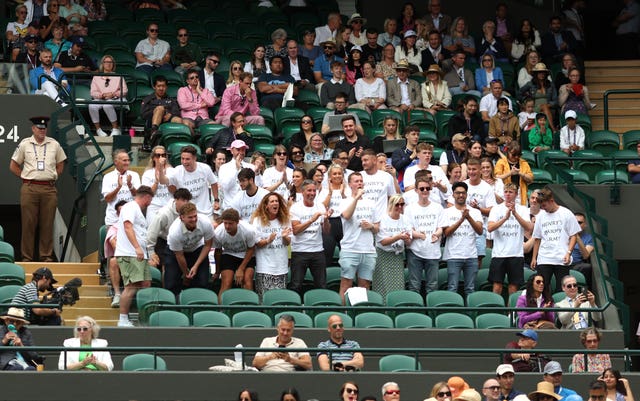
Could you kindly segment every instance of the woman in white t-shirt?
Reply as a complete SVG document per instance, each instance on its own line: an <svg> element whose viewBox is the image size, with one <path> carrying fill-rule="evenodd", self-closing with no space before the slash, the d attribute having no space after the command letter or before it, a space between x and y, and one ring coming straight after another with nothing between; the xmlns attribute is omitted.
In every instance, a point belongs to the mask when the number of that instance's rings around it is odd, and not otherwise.
<svg viewBox="0 0 640 401"><path fill-rule="evenodd" d="M288 247L291 241L291 226L288 209L285 200L279 194L272 192L263 198L253 215L251 221L256 231L256 249L255 254L256 260L255 289L262 303L262 297L265 292L272 289L285 289L288 270Z"/></svg>
<svg viewBox="0 0 640 401"><path fill-rule="evenodd" d="M327 171L328 179L328 187L322 189L315 200L322 203L327 210L332 212L329 217L330 229L329 233L323 233L323 246L325 250L325 254L326 266L331 266L333 263L333 257L336 245L338 247L343 236L343 229L340 217L340 205L343 200L351 196L351 190L345 182L344 171L340 165L336 164L332 164Z"/></svg>
<svg viewBox="0 0 640 401"><path fill-rule="evenodd" d="M24 5L18 5L15 10L16 21L8 22L5 35L10 49L11 49L11 61L14 61L20 52L24 44L24 40L27 34L27 29L28 25L25 20L27 16L27 7Z"/></svg>
<svg viewBox="0 0 640 401"><path fill-rule="evenodd" d="M403 290L405 287L404 272L404 248L412 242L412 223L403 215L405 203L404 198L399 194L389 197L387 212L380 220L379 232L376 235L376 250L377 254L376 267L374 271L372 280L373 290L379 293L384 297L390 292L397 290Z"/></svg>
<svg viewBox="0 0 640 401"><path fill-rule="evenodd" d="M174 170L169 161L167 156L167 152L164 146L158 145L153 148L147 168L143 174L142 179L142 184L150 187L155 192L151 203L148 207L146 213L147 224L150 225L152 218L156 215L158 210L171 201L172 195L169 190L170 182Z"/></svg>
<svg viewBox="0 0 640 401"><path fill-rule="evenodd" d="M291 184L288 199L288 207L290 207L295 203L302 200L302 185L305 180L308 177L305 169L297 167L293 169Z"/></svg>
<svg viewBox="0 0 640 401"><path fill-rule="evenodd" d="M481 175L481 179L489 184L492 188L494 192L496 199L496 203L502 203L504 200L504 184L501 178L495 178L494 171L494 167L492 162L490 158L486 158L481 159L481 166L480 171Z"/></svg>
<svg viewBox="0 0 640 401"><path fill-rule="evenodd" d="M282 145L276 145L274 149L272 160L272 166L266 169L263 174L263 187L271 192L276 192L286 199L289 197L289 189L292 179L293 169L287 167L288 153L286 148Z"/></svg>

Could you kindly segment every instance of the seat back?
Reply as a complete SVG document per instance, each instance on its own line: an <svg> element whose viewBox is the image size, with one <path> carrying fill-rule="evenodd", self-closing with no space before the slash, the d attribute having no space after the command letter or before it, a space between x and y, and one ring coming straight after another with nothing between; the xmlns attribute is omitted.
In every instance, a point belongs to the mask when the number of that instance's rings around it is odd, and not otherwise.
<svg viewBox="0 0 640 401"><path fill-rule="evenodd" d="M200 327L231 327L231 320L225 313L217 311L213 311L206 310L193 313L193 326Z"/></svg>
<svg viewBox="0 0 640 401"><path fill-rule="evenodd" d="M418 371L422 370L420 362L413 357L405 355L387 355L379 359L379 370L383 372L389 372Z"/></svg>
<svg viewBox="0 0 640 401"><path fill-rule="evenodd" d="M367 312L358 314L355 318L355 328L394 328L394 324L392 319L388 316L382 313L374 312Z"/></svg>
<svg viewBox="0 0 640 401"><path fill-rule="evenodd" d="M153 370L162 371L168 370L167 369L166 363L163 358L149 354L135 354L127 356L123 360L123 371L149 371Z"/></svg>
<svg viewBox="0 0 640 401"><path fill-rule="evenodd" d="M431 318L427 315L421 313L413 312L407 312L399 314L395 317L395 327L398 328L416 329L421 328L433 328L433 322Z"/></svg>
<svg viewBox="0 0 640 401"><path fill-rule="evenodd" d="M261 328L268 328L273 326L271 319L267 314L257 311L242 311L234 314L232 318L232 327L246 327Z"/></svg>
<svg viewBox="0 0 640 401"><path fill-rule="evenodd" d="M189 327L190 325L189 318L181 312L172 310L160 310L152 313L149 317L149 326L158 327Z"/></svg>

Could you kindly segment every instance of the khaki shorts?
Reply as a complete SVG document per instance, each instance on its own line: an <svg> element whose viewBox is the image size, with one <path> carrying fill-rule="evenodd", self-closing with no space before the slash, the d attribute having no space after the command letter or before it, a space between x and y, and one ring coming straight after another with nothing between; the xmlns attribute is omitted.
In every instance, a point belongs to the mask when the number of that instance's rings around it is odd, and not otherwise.
<svg viewBox="0 0 640 401"><path fill-rule="evenodd" d="M150 268L146 260L141 261L134 257L117 257L116 259L121 273L122 281L125 286L135 283L151 280L151 275Z"/></svg>

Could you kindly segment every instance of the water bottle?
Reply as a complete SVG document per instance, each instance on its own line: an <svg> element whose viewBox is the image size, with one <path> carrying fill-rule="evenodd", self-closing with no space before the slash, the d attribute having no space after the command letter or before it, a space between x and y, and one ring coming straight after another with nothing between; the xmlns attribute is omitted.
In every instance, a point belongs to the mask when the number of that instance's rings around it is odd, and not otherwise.
<svg viewBox="0 0 640 401"><path fill-rule="evenodd" d="M211 248L208 255L210 272L211 275L215 274L216 270L215 252L215 248Z"/></svg>

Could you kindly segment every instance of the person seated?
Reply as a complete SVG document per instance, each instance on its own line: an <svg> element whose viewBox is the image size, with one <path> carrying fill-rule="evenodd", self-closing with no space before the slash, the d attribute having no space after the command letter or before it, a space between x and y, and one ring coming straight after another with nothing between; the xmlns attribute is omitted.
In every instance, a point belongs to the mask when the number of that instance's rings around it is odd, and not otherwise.
<svg viewBox="0 0 640 401"><path fill-rule="evenodd" d="M540 112L545 114L553 132L558 131L553 124L553 109L557 107L558 103L558 97L556 89L549 79L549 71L544 63L538 63L532 70L533 78L519 90L519 101L528 97L534 99L535 103L535 111Z"/></svg>
<svg viewBox="0 0 640 401"><path fill-rule="evenodd" d="M163 40L158 38L159 34L159 28L157 23L151 22L147 27L147 37L138 43L134 51L137 63L136 69L142 70L149 74L156 70L167 70L172 69L171 60L171 52L169 43Z"/></svg>
<svg viewBox="0 0 640 401"><path fill-rule="evenodd" d="M581 83L580 84L581 74L579 68L573 67L568 71L569 83L563 84L559 89L558 102L561 112L573 111L579 114L588 114L590 109L594 108L596 105L591 103L587 86Z"/></svg>
<svg viewBox="0 0 640 401"><path fill-rule="evenodd" d="M476 53L476 49L473 37L469 35L464 17L461 16L454 19L450 29L449 34L444 36L443 41L443 46L448 50L453 53L461 51L470 59L474 57Z"/></svg>
<svg viewBox="0 0 640 401"><path fill-rule="evenodd" d="M452 62L450 71L445 74L444 78L448 85L450 91L452 95L463 94L474 95L472 96L483 97L480 91L476 90L476 86L474 78L474 73L472 72L464 66L467 56L465 52L461 50L453 50L451 58L451 62Z"/></svg>
<svg viewBox="0 0 640 401"><path fill-rule="evenodd" d="M260 345L260 348L282 348L282 352L257 352L253 360L252 365L259 370L266 372L287 372L312 370L312 361L309 352L286 352L286 348L302 349L307 347L306 343L301 339L293 337L294 332L295 320L291 315L284 314L280 316L277 326L277 336L264 338Z"/></svg>
<svg viewBox="0 0 640 401"><path fill-rule="evenodd" d="M639 157L636 159L629 160L627 166L627 171L630 176L631 183L636 184L640 183L640 140L636 144L636 150Z"/></svg>
<svg viewBox="0 0 640 401"><path fill-rule="evenodd" d="M535 103L534 99L530 98L525 98L521 103L521 110L518 114L519 125L521 133L526 133L528 136L528 132L535 126L535 115L536 117L535 108Z"/></svg>
<svg viewBox="0 0 640 401"><path fill-rule="evenodd" d="M378 44L384 47L388 44L391 44L394 48L401 44L401 38L396 35L398 25L396 20L392 18L386 18L383 24L383 28L384 32L379 35L378 40Z"/></svg>
<svg viewBox="0 0 640 401"><path fill-rule="evenodd" d="M467 160L467 145L470 139L469 137L461 133L455 133L451 138L451 148L442 153L439 160L439 164L442 169L444 173L448 172L448 165L454 163L461 166L463 162Z"/></svg>
<svg viewBox="0 0 640 401"><path fill-rule="evenodd" d="M573 355L570 371L574 373L583 373L587 372L592 373L600 373L612 367L612 366L609 354L586 354L586 367L585 364L585 354L578 354ZM584 348L588 350L597 350L602 339L602 333L595 327L590 327L583 330L580 335L580 340Z"/></svg>
<svg viewBox="0 0 640 401"><path fill-rule="evenodd" d="M322 47L323 43L328 40L335 40L337 32L342 22L340 12L333 12L328 14L327 19L327 24L315 28L315 38L314 45Z"/></svg>
<svg viewBox="0 0 640 401"><path fill-rule="evenodd" d="M530 130L528 135L529 141L529 147L532 152L537 153L542 151L551 149L553 141L553 135L552 130L548 127L546 114L541 113L537 113L535 126Z"/></svg>
<svg viewBox="0 0 640 401"><path fill-rule="evenodd" d="M477 39L476 46L476 56L479 58L488 53L492 54L498 62L509 62L508 54L504 44L502 38L496 36L496 25L494 21L488 20L483 23L482 29L483 35Z"/></svg>
<svg viewBox="0 0 640 401"><path fill-rule="evenodd" d="M595 301L595 295L587 288L580 288L575 277L567 275L562 278L562 289L567 297L558 302L555 306L559 308L599 308ZM577 330L584 329L590 326L590 317L594 322L598 322L602 320L602 312L559 311L557 315L562 329L572 329ZM584 226L584 216L581 216L583 221Z"/></svg>
<svg viewBox="0 0 640 401"><path fill-rule="evenodd" d="M550 294L549 287L545 281L543 276L539 274L534 274L527 280L525 290L518 298L516 308L552 308L554 305L553 300ZM551 311L518 311L518 327L529 329L555 329L555 313Z"/></svg>
<svg viewBox="0 0 640 401"><path fill-rule="evenodd" d="M206 88L213 94L216 99L216 102L220 101L226 87L225 80L220 73L216 72L216 70L220 64L220 60L221 56L217 52L213 51L207 54L205 58L205 66L198 74L201 88ZM214 116L212 109L209 109L209 115Z"/></svg>
<svg viewBox="0 0 640 401"><path fill-rule="evenodd" d="M504 98L508 100L509 104L509 109L513 111L513 106L510 99L504 94L502 81L498 80L494 80L490 82L491 93L484 96L480 99L479 108L483 120L487 125L487 133L488 131L488 124L490 120L498 111L497 106L497 102L500 98Z"/></svg>
<svg viewBox="0 0 640 401"><path fill-rule="evenodd" d="M552 360L544 365L543 376L543 380L548 383L552 385L553 391L559 395L559 397L565 400L571 400L572 397L578 396L575 391L562 385L563 373L562 368L559 362Z"/></svg>
<svg viewBox="0 0 640 401"><path fill-rule="evenodd" d="M511 58L514 63L518 63L524 60L524 56L530 51L535 51L541 48L541 41L539 32L535 27L530 20L525 18L521 22L520 30L516 34L511 49Z"/></svg>
<svg viewBox="0 0 640 401"><path fill-rule="evenodd" d="M40 303L39 292L50 291L53 284L57 283L50 269L46 267L41 267L32 273L32 281L22 286L12 300L11 304L29 304ZM23 317L34 324L43 325L62 325L61 312L60 308L24 308L24 312Z"/></svg>
<svg viewBox="0 0 640 401"><path fill-rule="evenodd" d="M128 88L125 79L118 77L102 76L93 76L91 83L91 97L96 100L103 101L119 102L128 94ZM110 104L89 104L88 108L91 119L96 129L96 135L103 137L109 136L101 127L99 111L102 109L107 116L112 126L111 135L116 136L122 134L119 127L117 115L114 105ZM104 55L100 62L100 72L107 74L111 74L115 73L116 65L115 59L109 55Z"/></svg>
<svg viewBox="0 0 640 401"><path fill-rule="evenodd" d="M282 28L277 28L271 33L271 37L272 43L266 46L265 51L265 58L268 63L270 63L272 57L277 55L282 57L284 59L287 55L286 43L287 39L287 32Z"/></svg>
<svg viewBox="0 0 640 401"><path fill-rule="evenodd" d="M35 68L40 66L40 61L39 56L42 45L39 34L28 34L25 38L25 46L17 56L15 60L16 63L22 63L27 65L29 71Z"/></svg>
<svg viewBox="0 0 640 401"><path fill-rule="evenodd" d="M295 81L291 75L284 74L284 57L276 54L269 60L271 72L262 74L257 82L257 89L261 94L260 105L273 110L282 106L284 95L287 91L289 85L293 85ZM293 86L293 95L296 96L299 88Z"/></svg>
<svg viewBox="0 0 640 401"><path fill-rule="evenodd" d="M63 70L67 74L96 72L97 68L92 58L85 54L83 51L86 41L85 37L81 36L73 36L69 38L72 44L68 51L62 52L59 54L58 61L53 64ZM80 76L75 78L74 82L79 83L88 84L89 82L88 78Z"/></svg>
<svg viewBox="0 0 640 401"><path fill-rule="evenodd" d="M311 64L309 59L299 53L299 48L298 43L294 40L289 40L286 45L287 47L287 55L284 59L284 74L292 76L300 89L315 91L316 89L314 84L315 80Z"/></svg>
<svg viewBox="0 0 640 401"><path fill-rule="evenodd" d="M56 85L43 77L45 75L57 80L62 86L68 89L70 88L63 71L53 65L52 53L50 49L46 48L40 52L39 58L41 65L33 69L29 73L29 79L32 93L46 95L62 106L66 105L61 97Z"/></svg>
<svg viewBox="0 0 640 401"><path fill-rule="evenodd" d="M569 69L578 67L577 62L575 55L569 53L565 53L562 57L561 64L561 68L552 79L558 91L562 85L566 84L570 82L569 75ZM578 82L584 85L585 83L584 79L584 75L582 73Z"/></svg>
<svg viewBox="0 0 640 401"><path fill-rule="evenodd" d="M390 42L383 46L382 58L380 62L376 63L376 69L375 76L382 79L386 82L388 80L395 79L397 76L395 68L397 65L395 61L395 47Z"/></svg>
<svg viewBox="0 0 640 401"><path fill-rule="evenodd" d="M353 351L360 348L359 342L352 340L348 340L344 338L344 324L341 317L337 315L331 315L327 320L327 325L330 336L328 340L320 342L317 347L318 348L333 350L339 350L339 352L332 352L329 356L329 352L319 351L317 355L320 370L325 371L356 371L361 370L364 366L364 357L361 352Z"/></svg>
<svg viewBox="0 0 640 401"><path fill-rule="evenodd" d="M180 107L182 122L190 128L192 135L195 133L195 129L206 124L213 124L214 122L209 118L208 109L213 106L216 102L215 96L206 88L201 87L198 76L198 70L191 69L186 71L187 81L187 85L178 89L177 97L177 101Z"/></svg>
<svg viewBox="0 0 640 401"><path fill-rule="evenodd" d="M581 126L577 125L576 118L577 116L575 111L570 110L565 112L565 119L566 125L560 129L560 149L568 155L571 156L576 151L585 149L585 133Z"/></svg>
<svg viewBox="0 0 640 401"><path fill-rule="evenodd" d="M58 363L58 370L112 371L114 367L109 351L103 351L89 350L87 351L61 351ZM76 348L80 347L93 348L104 348L108 347L108 341L103 339L98 338L100 327L92 317L88 316L81 316L76 319L74 333L74 337L65 339L63 345L67 348Z"/></svg>
<svg viewBox="0 0 640 401"><path fill-rule="evenodd" d="M324 53L314 61L314 69L313 67L315 81L318 85L323 84L331 80L333 76L333 73L331 65L337 61L344 63L344 59L337 54L337 46L334 38L320 43Z"/></svg>
<svg viewBox="0 0 640 401"><path fill-rule="evenodd" d="M373 138L373 148L376 153L384 152L384 141L397 140L404 138L400 133L398 119L393 115L388 115L383 118L382 124L383 132ZM407 152L407 159L414 151L417 142L410 146L411 150ZM415 159L415 154L413 159L404 161L406 165L402 167L402 170ZM405 154L404 149L399 151Z"/></svg>
<svg viewBox="0 0 640 401"><path fill-rule="evenodd" d="M395 48L395 55L394 53L395 62L399 64L403 60L408 63L411 73L422 72L422 55L420 50L416 46L417 35L415 31L411 30L407 30L403 36L402 44Z"/></svg>
<svg viewBox="0 0 640 401"><path fill-rule="evenodd" d="M209 140L205 146L205 151L207 155L212 155L215 150L222 149L228 150L233 142L237 140L242 140L247 147L247 151L250 152L254 150L253 140L248 132L243 128L246 124L246 117L240 112L233 112L229 118L230 125L226 128L221 129Z"/></svg>
<svg viewBox="0 0 640 401"><path fill-rule="evenodd" d="M314 44L316 36L315 31L309 29L303 31L302 36L302 44L299 48L299 54L307 58L311 67L313 68L316 58L322 55L322 50L319 46Z"/></svg>
<svg viewBox="0 0 640 401"><path fill-rule="evenodd" d="M304 154L303 162L305 170L309 170L323 161L329 162L333 153L333 149L328 148L325 144L322 134L315 132L311 137L308 144L303 148ZM292 162L293 160L293 151L294 147L299 148L299 145L291 145L292 153Z"/></svg>
<svg viewBox="0 0 640 401"><path fill-rule="evenodd" d="M363 53L362 55L363 61L370 61L374 63L374 64L382 60L382 52L383 46L378 43L378 37L379 35L377 29L373 28L368 28L366 33L367 43L362 46Z"/></svg>
<svg viewBox="0 0 640 401"><path fill-rule="evenodd" d="M508 100L504 98L499 98L497 104L498 112L490 119L489 126L489 137L497 138L500 145L508 144L513 140L519 141L520 137L520 128L518 123L518 119L509 108L509 104Z"/></svg>
<svg viewBox="0 0 640 401"><path fill-rule="evenodd" d="M484 131L484 126L481 115L478 112L478 101L474 96L468 95L462 99L462 110L451 116L448 126L448 134L443 136L442 137L439 142L439 146L445 148L448 146L454 134L461 133L465 136L476 140L480 140L485 136Z"/></svg>
<svg viewBox="0 0 640 401"><path fill-rule="evenodd" d="M495 16L492 22L494 22L496 29L495 36L501 39L504 45L507 54L510 53L513 41L516 34L516 28L512 20L508 15L508 5L504 2L499 2L495 8Z"/></svg>
<svg viewBox="0 0 640 401"><path fill-rule="evenodd" d="M359 45L354 45L350 50L350 54L347 61L346 66L345 72L346 82L351 86L355 85L356 80L363 77L362 64L363 60L362 53L362 49Z"/></svg>
<svg viewBox="0 0 640 401"><path fill-rule="evenodd" d="M0 327L0 335L2 347L0 353L0 370L25 371L35 371L37 366L38 354L34 351L20 351L21 347L28 346L34 346L32 334L27 326L29 322L25 317L25 313L23 309L14 307L10 307L5 315L0 317L4 323Z"/></svg>
<svg viewBox="0 0 640 401"><path fill-rule="evenodd" d="M409 78L410 65L408 60L402 58L397 64L396 68L397 78L387 81L387 106L392 109L401 113L408 112L417 108L422 109L422 97L420 88L420 84L416 81Z"/></svg>
<svg viewBox="0 0 640 401"><path fill-rule="evenodd" d="M268 72L269 68L265 58L265 46L262 44L258 44L254 47L249 61L244 64L243 70L246 72L251 73L253 77L251 81L256 82L262 73Z"/></svg>
<svg viewBox="0 0 640 401"><path fill-rule="evenodd" d="M578 44L575 37L570 31L563 29L562 21L562 17L555 15L550 18L549 31L543 35L541 39L542 45L541 49L543 61L550 65L554 63L560 62L564 53L570 53L575 54L578 49Z"/></svg>
<svg viewBox="0 0 640 401"><path fill-rule="evenodd" d="M88 22L87 17L88 13L81 5L71 1L72 0L59 0L59 9L60 17L65 19L68 22L69 32L73 35L87 36L88 32L87 22Z"/></svg>
<svg viewBox="0 0 640 401"><path fill-rule="evenodd" d="M323 84L320 90L320 102L322 106L332 110L336 108L335 101L337 94L341 93L347 95L347 98L350 104L356 104L355 91L352 85L345 80L344 63L340 61L333 61L331 64L331 69L332 75L331 79Z"/></svg>
<svg viewBox="0 0 640 401"><path fill-rule="evenodd" d="M351 34L351 26L343 26L338 29L338 33L335 40L336 42L336 55L343 59L346 62L350 55L350 51L354 44L349 41Z"/></svg>
<svg viewBox="0 0 640 401"><path fill-rule="evenodd" d="M430 113L435 116L438 111L443 110L447 110L451 104L452 97L448 87L447 82L442 79L443 74L441 69L437 64L433 64L428 67L426 74L427 80L422 85L422 93L423 107Z"/></svg>
<svg viewBox="0 0 640 401"><path fill-rule="evenodd" d="M440 32L434 29L428 33L428 42L425 49L421 52L422 58L422 68L424 72L431 64L436 64L443 68L443 61L447 60L451 58L451 52L443 47Z"/></svg>
<svg viewBox="0 0 640 401"><path fill-rule="evenodd" d="M11 61L15 61L23 46L27 31L28 22L26 22L27 12L27 7L21 3L15 9L16 21L8 22L5 35L8 42L8 50L11 55Z"/></svg>
<svg viewBox="0 0 640 401"><path fill-rule="evenodd" d="M519 337L517 341L513 341L506 344L505 348L510 349L514 349L516 352L504 354L503 363L512 365L514 372L542 372L544 367L548 361L548 358L531 351L534 350L538 342L538 335L536 331L532 329L526 329L516 334ZM526 352L517 352L518 350L523 350Z"/></svg>
<svg viewBox="0 0 640 401"><path fill-rule="evenodd" d="M181 116L180 106L177 100L168 96L166 92L168 87L167 80L163 75L155 75L153 82L154 92L143 99L141 103L141 107L140 116L146 121L146 125L151 127L150 134L152 142L161 124L166 122L183 123Z"/></svg>
<svg viewBox="0 0 640 401"><path fill-rule="evenodd" d="M531 401L536 401L551 400L560 401L561 399L568 400L568 397L564 397L559 394L555 393L554 388L554 384L548 381L538 382L536 391L532 392L528 394L528 399ZM543 371L541 369L534 371ZM551 362L556 363L558 362L552 361Z"/></svg>
<svg viewBox="0 0 640 401"><path fill-rule="evenodd" d="M499 80L504 82L504 78L502 69L495 65L495 58L489 51L479 56L481 60L481 66L475 70L475 84L478 89L482 91L482 96L486 95L491 91L490 84L493 80Z"/></svg>
<svg viewBox="0 0 640 401"><path fill-rule="evenodd" d="M348 113L348 108L350 104L348 95L339 91L335 96L334 102L335 108L333 111L325 113L321 128L321 133L326 136L331 133L342 131L342 115L348 115L353 116L355 120L357 134L364 135L364 130L357 114Z"/></svg>
<svg viewBox="0 0 640 401"><path fill-rule="evenodd" d="M59 22L53 24L52 30L52 37L44 43L44 47L48 49L52 52L52 59L58 61L58 55L68 50L72 45L70 41L66 40L65 36L67 25Z"/></svg>
<svg viewBox="0 0 640 401"><path fill-rule="evenodd" d="M190 69L198 71L201 69L198 64L203 60L202 50L198 44L189 40L189 34L187 28L182 27L177 30L177 42L173 49L171 56L171 62L175 67L175 71L184 77L184 74Z"/></svg>
<svg viewBox="0 0 640 401"><path fill-rule="evenodd" d="M517 88L519 89L523 87L533 79L534 74L532 71L535 67L535 66L539 64L540 60L539 52L535 50L531 50L525 53L524 60L524 66L518 71L517 84ZM551 77L549 75L547 80L551 81Z"/></svg>
<svg viewBox="0 0 640 401"><path fill-rule="evenodd" d="M386 86L384 81L374 75L376 66L376 64L370 60L366 60L363 64L362 69L363 73L363 77L358 79L355 84L355 97L358 103L364 105L367 111L371 112L378 109L385 109L386 93Z"/></svg>
<svg viewBox="0 0 640 401"><path fill-rule="evenodd" d="M230 116L237 112L241 113L245 117L245 121L250 124L265 125L264 119L260 114L260 109L258 103L256 91L251 87L253 77L251 73L246 72L242 72L239 77L240 81L238 85L233 85L226 88L222 97L220 108L216 116L215 123L226 125L230 125Z"/></svg>

